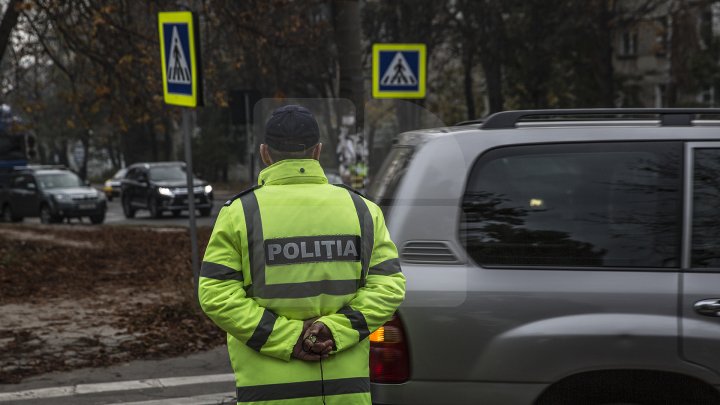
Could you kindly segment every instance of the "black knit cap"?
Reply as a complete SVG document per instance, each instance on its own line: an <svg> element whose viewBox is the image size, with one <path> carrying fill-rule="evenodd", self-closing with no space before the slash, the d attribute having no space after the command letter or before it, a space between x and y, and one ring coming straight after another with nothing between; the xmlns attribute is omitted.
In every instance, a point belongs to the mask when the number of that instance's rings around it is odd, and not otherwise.
<svg viewBox="0 0 720 405"><path fill-rule="evenodd" d="M318 124L313 115L308 109L298 105L286 105L273 111L271 118L267 122L265 128L265 143L272 148L279 151L293 152L302 151L318 144L320 139Z"/></svg>

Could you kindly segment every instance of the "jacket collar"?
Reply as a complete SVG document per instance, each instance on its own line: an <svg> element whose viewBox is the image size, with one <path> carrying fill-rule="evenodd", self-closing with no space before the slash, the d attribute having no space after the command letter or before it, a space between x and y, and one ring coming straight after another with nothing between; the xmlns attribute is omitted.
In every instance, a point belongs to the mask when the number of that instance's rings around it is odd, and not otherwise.
<svg viewBox="0 0 720 405"><path fill-rule="evenodd" d="M297 184L327 184L328 181L320 164L317 160L311 159L289 159L277 162L261 171L258 178L258 185L274 185Z"/></svg>

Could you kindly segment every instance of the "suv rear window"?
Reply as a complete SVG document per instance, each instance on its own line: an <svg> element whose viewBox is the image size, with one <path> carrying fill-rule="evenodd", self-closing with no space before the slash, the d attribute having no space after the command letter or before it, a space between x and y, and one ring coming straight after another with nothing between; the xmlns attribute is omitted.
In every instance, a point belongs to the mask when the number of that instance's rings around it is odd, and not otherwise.
<svg viewBox="0 0 720 405"><path fill-rule="evenodd" d="M460 237L470 256L481 265L580 266L607 267L678 267L680 262L681 186L681 144L668 142L644 143L614 143L562 144L508 147L491 151L480 157L472 169L462 206Z"/></svg>

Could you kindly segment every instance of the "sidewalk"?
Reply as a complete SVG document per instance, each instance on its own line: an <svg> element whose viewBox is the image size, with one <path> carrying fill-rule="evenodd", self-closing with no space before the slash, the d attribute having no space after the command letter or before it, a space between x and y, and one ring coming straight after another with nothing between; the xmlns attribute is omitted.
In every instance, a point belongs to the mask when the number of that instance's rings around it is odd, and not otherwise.
<svg viewBox="0 0 720 405"><path fill-rule="evenodd" d="M168 403L191 403L195 404L208 403L214 404L223 402L233 403L234 383L226 347L222 346L210 351L183 357L161 360L140 360L105 368L88 368L67 372L47 374L27 379L18 384L0 384L0 404L19 404L23 405L46 404L50 398L53 404L66 405L93 405L115 403L161 404Z"/></svg>

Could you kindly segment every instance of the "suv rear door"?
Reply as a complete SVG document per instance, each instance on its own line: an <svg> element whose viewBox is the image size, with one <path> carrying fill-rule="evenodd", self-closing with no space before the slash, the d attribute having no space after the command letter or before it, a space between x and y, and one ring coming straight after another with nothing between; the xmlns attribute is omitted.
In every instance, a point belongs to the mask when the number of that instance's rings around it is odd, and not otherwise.
<svg viewBox="0 0 720 405"><path fill-rule="evenodd" d="M686 270L683 277L683 295L681 303L683 343L682 352L685 358L690 361L720 373L720 352L718 344L720 337L720 142L697 142L688 144L686 150L686 207L685 211L686 223L684 246L686 260L683 266Z"/></svg>

